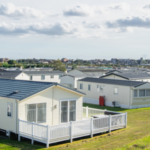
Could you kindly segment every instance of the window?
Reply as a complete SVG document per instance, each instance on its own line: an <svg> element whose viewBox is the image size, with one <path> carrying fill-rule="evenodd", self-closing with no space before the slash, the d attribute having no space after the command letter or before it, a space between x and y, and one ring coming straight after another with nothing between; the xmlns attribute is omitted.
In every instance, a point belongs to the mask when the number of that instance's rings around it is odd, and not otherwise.
<svg viewBox="0 0 150 150"><path fill-rule="evenodd" d="M101 87L100 85L100 89L102 92L104 88L103 84Z"/></svg>
<svg viewBox="0 0 150 150"><path fill-rule="evenodd" d="M83 89L83 84L80 84L80 89Z"/></svg>
<svg viewBox="0 0 150 150"><path fill-rule="evenodd" d="M8 117L12 117L12 112L13 104L11 103L7 103L7 115Z"/></svg>
<svg viewBox="0 0 150 150"><path fill-rule="evenodd" d="M146 89L146 96L150 96L150 89Z"/></svg>
<svg viewBox="0 0 150 150"><path fill-rule="evenodd" d="M145 97L145 90L139 90L139 97Z"/></svg>
<svg viewBox="0 0 150 150"><path fill-rule="evenodd" d="M52 78L54 78L54 75L49 76Z"/></svg>
<svg viewBox="0 0 150 150"><path fill-rule="evenodd" d="M62 76L63 75L59 75L59 80Z"/></svg>
<svg viewBox="0 0 150 150"><path fill-rule="evenodd" d="M76 121L76 101L61 101L61 123L69 122L72 121Z"/></svg>
<svg viewBox="0 0 150 150"><path fill-rule="evenodd" d="M45 80L45 75L41 75L41 80Z"/></svg>
<svg viewBox="0 0 150 150"><path fill-rule="evenodd" d="M100 89L100 86L98 84L97 86L97 90L99 93Z"/></svg>
<svg viewBox="0 0 150 150"><path fill-rule="evenodd" d="M32 80L32 76L30 76L30 80Z"/></svg>
<svg viewBox="0 0 150 150"><path fill-rule="evenodd" d="M46 121L46 103L40 103L38 104L28 104L27 107L27 121L32 122L41 123L45 123Z"/></svg>
<svg viewBox="0 0 150 150"><path fill-rule="evenodd" d="M91 91L91 85L88 85L88 90Z"/></svg>
<svg viewBox="0 0 150 150"><path fill-rule="evenodd" d="M134 97L138 97L138 90L134 90Z"/></svg>
<svg viewBox="0 0 150 150"><path fill-rule="evenodd" d="M118 88L114 88L114 94L118 94Z"/></svg>

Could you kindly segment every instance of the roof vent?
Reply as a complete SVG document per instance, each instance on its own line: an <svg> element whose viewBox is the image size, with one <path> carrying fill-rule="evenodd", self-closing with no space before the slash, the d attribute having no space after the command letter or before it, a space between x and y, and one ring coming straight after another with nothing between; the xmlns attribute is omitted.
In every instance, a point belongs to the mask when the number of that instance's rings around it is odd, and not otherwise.
<svg viewBox="0 0 150 150"><path fill-rule="evenodd" d="M12 94L16 94L20 92L17 90L12 92L14 93Z"/></svg>

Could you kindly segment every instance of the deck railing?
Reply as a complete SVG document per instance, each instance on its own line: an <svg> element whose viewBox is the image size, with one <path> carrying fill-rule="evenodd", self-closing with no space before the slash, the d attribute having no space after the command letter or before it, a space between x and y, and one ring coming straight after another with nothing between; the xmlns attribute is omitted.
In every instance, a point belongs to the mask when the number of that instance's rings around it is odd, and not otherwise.
<svg viewBox="0 0 150 150"><path fill-rule="evenodd" d="M33 145L34 141L38 141L47 144L47 147L49 147L49 144L67 140L70 140L71 143L73 139L90 135L92 138L93 136L93 134L105 132L107 131L110 132L113 130L115 130L121 128L125 128L127 125L127 113L119 113L121 114L113 115L106 115L101 118L92 118L80 121L77 121L63 124L51 126L46 126L21 120L19 120L19 132L18 139L20 142L20 137L25 137L31 139L31 142ZM100 114L105 111L94 110L93 112L90 108L90 116L93 115L99 115L100 112Z"/></svg>

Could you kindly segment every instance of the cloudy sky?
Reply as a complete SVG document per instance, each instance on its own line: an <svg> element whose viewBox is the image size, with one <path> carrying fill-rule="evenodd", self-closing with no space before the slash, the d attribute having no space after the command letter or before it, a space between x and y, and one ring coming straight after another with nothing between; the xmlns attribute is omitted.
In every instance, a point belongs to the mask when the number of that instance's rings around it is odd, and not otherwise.
<svg viewBox="0 0 150 150"><path fill-rule="evenodd" d="M6 57L15 59L22 58L48 58L55 59L65 57L75 59L80 58L85 59L106 58L104 59L119 58L131 58L136 59L143 57L146 59L150 58L150 1L146 0L139 0L135 1L127 0L122 1L120 0L74 0L76 1L68 0L4 0L0 0L0 57Z"/></svg>

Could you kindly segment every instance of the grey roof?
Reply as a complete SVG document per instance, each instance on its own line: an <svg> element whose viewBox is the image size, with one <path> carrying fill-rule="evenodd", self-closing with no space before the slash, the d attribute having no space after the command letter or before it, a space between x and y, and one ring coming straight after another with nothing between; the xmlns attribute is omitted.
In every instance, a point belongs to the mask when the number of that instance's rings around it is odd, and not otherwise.
<svg viewBox="0 0 150 150"><path fill-rule="evenodd" d="M32 81L18 80L2 79L0 79L0 97L3 97L15 99L22 100L37 93L46 89L50 87L58 85L65 88L73 91L81 94L84 95L84 93L68 88L66 88L67 87L61 85L54 82L40 82ZM12 93L16 91L20 91L18 93L14 94L15 93Z"/></svg>
<svg viewBox="0 0 150 150"><path fill-rule="evenodd" d="M146 73L112 73L105 75L100 78L103 78L111 75L115 75L129 80L132 79L142 79L140 80L145 79L150 79L150 74Z"/></svg>
<svg viewBox="0 0 150 150"><path fill-rule="evenodd" d="M76 69L82 72L107 72L107 70L97 69Z"/></svg>
<svg viewBox="0 0 150 150"><path fill-rule="evenodd" d="M29 75L52 75L50 74L59 75L64 75L65 73L61 71L55 70L53 71L22 71L25 73Z"/></svg>
<svg viewBox="0 0 150 150"><path fill-rule="evenodd" d="M0 78L11 79L15 79L15 77L16 77L23 71L0 71Z"/></svg>
<svg viewBox="0 0 150 150"><path fill-rule="evenodd" d="M82 78L89 77L99 77L101 75L98 76L94 75L82 74L76 74L72 75L68 74L69 75L64 75L61 77L68 76L79 78L81 78L84 77Z"/></svg>
<svg viewBox="0 0 150 150"><path fill-rule="evenodd" d="M131 86L136 87L144 84L148 82L133 81L125 80L120 80L110 79L96 78L86 78L78 80L79 81L90 82L99 83L112 84L116 85Z"/></svg>

